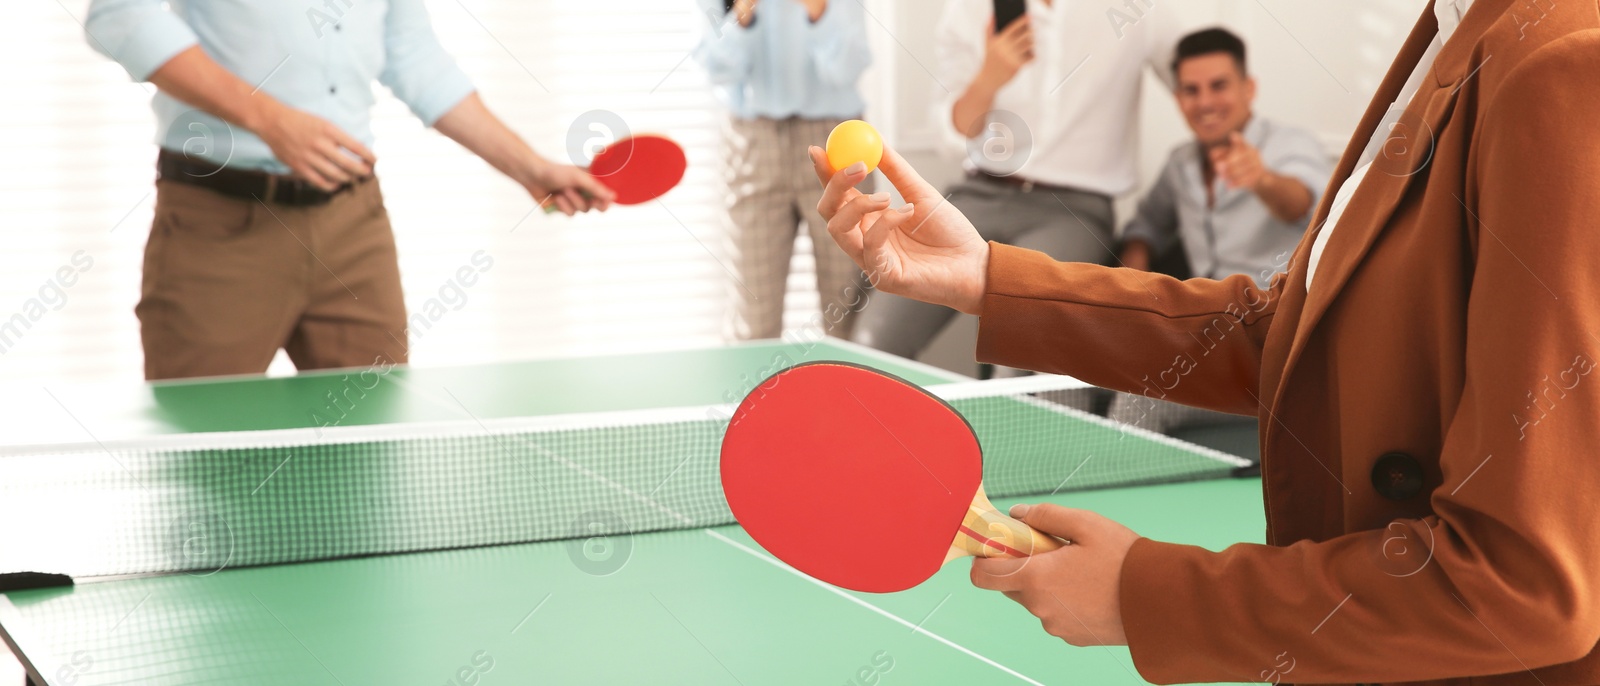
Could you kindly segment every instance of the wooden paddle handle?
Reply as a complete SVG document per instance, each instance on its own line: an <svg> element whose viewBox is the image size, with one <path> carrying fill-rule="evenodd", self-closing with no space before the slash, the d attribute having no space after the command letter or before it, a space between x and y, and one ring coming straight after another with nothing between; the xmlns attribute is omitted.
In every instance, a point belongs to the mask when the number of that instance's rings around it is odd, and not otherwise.
<svg viewBox="0 0 1600 686"><path fill-rule="evenodd" d="M1057 549L1064 544L1061 540L1035 530L1024 523L999 512L988 499L981 486L971 505L952 546L950 558L966 555L981 557L1024 557Z"/></svg>
<svg viewBox="0 0 1600 686"><path fill-rule="evenodd" d="M547 215L555 213L560 211L558 207L552 202L549 204L543 206L543 212ZM579 189L580 194L587 199L593 200L593 196L585 190Z"/></svg>

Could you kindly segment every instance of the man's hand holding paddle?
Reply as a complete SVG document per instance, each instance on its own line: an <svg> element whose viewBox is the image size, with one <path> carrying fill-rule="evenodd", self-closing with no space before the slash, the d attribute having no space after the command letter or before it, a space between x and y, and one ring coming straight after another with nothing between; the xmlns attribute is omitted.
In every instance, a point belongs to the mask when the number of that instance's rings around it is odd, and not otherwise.
<svg viewBox="0 0 1600 686"><path fill-rule="evenodd" d="M880 168L908 203L891 210L889 193L865 195L852 188L867 175L859 164L834 173L822 149L813 146L810 152L816 174L826 187L818 208L836 242L867 274L873 285L883 291L951 307L970 314L981 314L990 250L973 225L897 153L885 146ZM1046 631L1076 645L1126 644L1119 602L1120 570L1130 548L1139 536L1128 528L1095 513L1045 504L1013 507L1013 516L1040 531L1073 543L1059 549L1019 559L994 558L974 560L971 576L975 586L1002 592L1040 619Z"/></svg>
<svg viewBox="0 0 1600 686"><path fill-rule="evenodd" d="M867 175L864 165L856 164L834 174L822 149L814 146L809 150L817 176L826 187L817 209L828 222L828 230L839 245L865 271L873 286L883 291L949 307L971 314L980 314L985 289L989 247L970 222L893 150L886 146L879 167L907 201L907 205L891 210L889 193L865 195L852 188Z"/></svg>

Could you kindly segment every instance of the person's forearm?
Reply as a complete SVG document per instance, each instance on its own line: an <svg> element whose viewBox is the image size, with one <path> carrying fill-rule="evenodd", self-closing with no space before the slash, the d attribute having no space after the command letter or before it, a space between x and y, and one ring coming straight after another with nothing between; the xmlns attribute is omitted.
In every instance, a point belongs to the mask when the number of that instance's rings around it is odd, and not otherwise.
<svg viewBox="0 0 1600 686"><path fill-rule="evenodd" d="M472 93L433 123L436 130L455 141L513 180L526 185L533 182L532 175L538 167L545 162L530 146L487 108L477 93Z"/></svg>
<svg viewBox="0 0 1600 686"><path fill-rule="evenodd" d="M468 95L434 122L433 128L455 141L527 190L540 205L571 215L593 209L606 210L614 199L614 193L581 169L568 165L552 163L539 155L485 106L478 94L474 92Z"/></svg>
<svg viewBox="0 0 1600 686"><path fill-rule="evenodd" d="M1282 222L1293 223L1303 218L1310 209L1312 198L1311 192L1301 181L1269 171L1253 191L1275 218Z"/></svg>
<svg viewBox="0 0 1600 686"><path fill-rule="evenodd" d="M981 70L961 96L956 100L952 109L952 123L958 132L967 138L974 138L982 134L984 121L992 107L995 96L1003 82Z"/></svg>
<svg viewBox="0 0 1600 686"><path fill-rule="evenodd" d="M1168 276L1105 267L1090 263L1060 262L1039 252L997 244L990 252L977 351L980 361L1070 376L1097 386L1237 414L1249 414L1260 409L1256 397L1265 340L1285 279L1275 280L1276 290L1261 290L1249 275L1237 274L1220 280L1204 279L1178 280ZM1196 317L1203 326L1228 326L1230 334L1196 345ZM1205 363L1185 366L1173 362L1186 356L1205 357Z"/></svg>
<svg viewBox="0 0 1600 686"><path fill-rule="evenodd" d="M148 80L164 92L175 98L232 124L258 134L270 119L272 110L283 107L280 102L255 88L214 61L198 45L181 51L151 74Z"/></svg>
<svg viewBox="0 0 1600 686"><path fill-rule="evenodd" d="M229 72L196 46L180 52L150 74L149 81L157 85L164 93L257 135L268 145L277 161L288 167L291 173L330 193L354 178L371 175L374 158L364 145L330 122L282 103Z"/></svg>

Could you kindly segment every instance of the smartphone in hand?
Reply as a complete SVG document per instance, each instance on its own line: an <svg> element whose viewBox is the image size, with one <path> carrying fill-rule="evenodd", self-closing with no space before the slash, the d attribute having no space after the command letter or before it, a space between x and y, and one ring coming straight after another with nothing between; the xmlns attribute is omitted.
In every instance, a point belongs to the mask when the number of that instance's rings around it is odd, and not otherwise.
<svg viewBox="0 0 1600 686"><path fill-rule="evenodd" d="M1009 24L1023 16L1026 11L1026 0L993 0L994 30L996 34L1003 31Z"/></svg>

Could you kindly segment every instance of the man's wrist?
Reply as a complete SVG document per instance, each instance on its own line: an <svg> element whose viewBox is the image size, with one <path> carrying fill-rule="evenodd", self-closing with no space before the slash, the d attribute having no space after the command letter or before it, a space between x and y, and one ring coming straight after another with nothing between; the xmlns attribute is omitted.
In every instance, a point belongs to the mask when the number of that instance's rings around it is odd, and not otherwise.
<svg viewBox="0 0 1600 686"><path fill-rule="evenodd" d="M269 95L258 92L248 96L245 100L237 115L239 119L238 124L242 127L260 137L265 138L269 130L280 117L285 106Z"/></svg>
<svg viewBox="0 0 1600 686"><path fill-rule="evenodd" d="M1267 193L1271 193L1278 183L1279 177L1270 170L1263 170L1260 176L1255 183L1249 188L1252 192L1259 195Z"/></svg>

